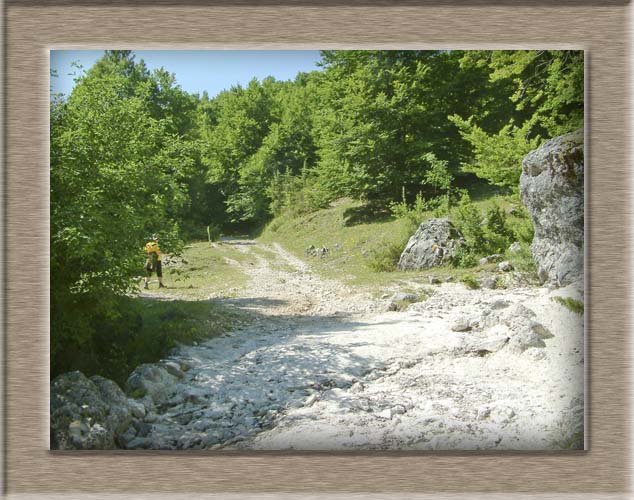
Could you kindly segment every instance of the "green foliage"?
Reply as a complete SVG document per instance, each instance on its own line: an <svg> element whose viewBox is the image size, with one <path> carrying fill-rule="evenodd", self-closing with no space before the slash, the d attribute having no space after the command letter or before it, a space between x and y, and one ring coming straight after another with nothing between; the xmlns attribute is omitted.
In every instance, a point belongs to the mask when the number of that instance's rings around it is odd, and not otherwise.
<svg viewBox="0 0 634 500"><path fill-rule="evenodd" d="M552 297L552 300L560 304L572 312L583 316L584 310L584 305L581 301L568 297L554 296L556 297Z"/></svg>
<svg viewBox="0 0 634 500"><path fill-rule="evenodd" d="M319 209L327 207L331 200L328 193L314 176L307 175L295 176L288 174L276 174L271 181L266 191L267 196L271 200L270 205L270 211L274 216L278 216L285 212L293 216L310 213Z"/></svg>
<svg viewBox="0 0 634 500"><path fill-rule="evenodd" d="M461 68L479 68L488 70L490 84L504 91L497 98L507 98L515 107L500 115L497 127L490 121L492 115L485 107L470 114L454 113L448 119L457 126L461 135L472 147L473 156L462 162L464 172L471 172L492 183L516 191L521 170L521 161L525 154L539 146L542 140L575 130L583 126L584 104L584 51L550 51L521 50L517 51L466 51L461 60Z"/></svg>
<svg viewBox="0 0 634 500"><path fill-rule="evenodd" d="M429 218L429 204L423 198L422 193L417 193L414 204L409 206L405 198L405 190L403 187L401 202L392 202L390 205L390 210L393 215L408 222L409 230L410 232L414 232L422 222Z"/></svg>
<svg viewBox="0 0 634 500"><path fill-rule="evenodd" d="M486 180L495 185L507 188L515 192L519 191L519 180L521 173L522 160L531 150L536 149L541 141L540 136L529 139L525 138L532 123L527 122L521 127L515 126L511 123L507 124L498 132L494 134L489 134L470 120L464 120L456 115L448 117L458 128L463 138L472 145L474 152L473 159L462 165L463 171L473 173L479 177Z"/></svg>
<svg viewBox="0 0 634 500"><path fill-rule="evenodd" d="M465 275L461 278L461 282L468 288L473 290L481 288L477 280L474 276L470 275Z"/></svg>
<svg viewBox="0 0 634 500"><path fill-rule="evenodd" d="M51 375L55 376L68 371L79 370L88 374L98 374L114 380L121 385L124 385L130 373L140 364L156 361L167 356L171 349L180 344L190 344L195 341L199 342L218 335L231 328L241 318L234 312L228 311L208 301L160 301L136 298L120 297L112 307L119 312L115 315L104 315L98 314L89 319L87 325L93 329L95 334L79 343L67 339L62 348L52 352Z"/></svg>
<svg viewBox="0 0 634 500"><path fill-rule="evenodd" d="M507 219L506 213L498 205L494 203L484 212L465 195L451 213L453 222L464 237L465 245L457 249L453 259L454 264L460 267L470 267L475 265L480 257L497 253L504 253L514 238L514 233Z"/></svg>
<svg viewBox="0 0 634 500"><path fill-rule="evenodd" d="M379 272L391 272L396 270L398 262L407 242L407 239L399 241L390 241L384 242L375 248L371 249L368 256L367 265L372 271Z"/></svg>

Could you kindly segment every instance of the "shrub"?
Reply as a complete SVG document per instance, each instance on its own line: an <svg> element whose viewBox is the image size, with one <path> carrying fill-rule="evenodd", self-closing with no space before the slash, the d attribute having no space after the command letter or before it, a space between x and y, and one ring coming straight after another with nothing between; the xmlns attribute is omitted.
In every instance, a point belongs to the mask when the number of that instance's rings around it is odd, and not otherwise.
<svg viewBox="0 0 634 500"><path fill-rule="evenodd" d="M405 194L405 190L403 187L402 194L402 198L400 202L392 202L390 205L390 211L396 218L405 220L408 222L409 232L414 232L422 222L429 218L428 205L420 192L416 196L415 201L413 205L409 205L406 200Z"/></svg>
<svg viewBox="0 0 634 500"><path fill-rule="evenodd" d="M584 305L581 301L568 297L554 296L556 297L552 297L552 300L560 304L572 312L581 315L584 313Z"/></svg>
<svg viewBox="0 0 634 500"><path fill-rule="evenodd" d="M403 250L405 248L406 242L400 241L395 242L384 243L379 247L371 250L369 254L369 258L367 263L369 268L373 271L378 272L391 272L395 270Z"/></svg>
<svg viewBox="0 0 634 500"><path fill-rule="evenodd" d="M470 289L479 289L480 287L479 283L478 282L474 276L470 275L466 275L461 278L461 282Z"/></svg>

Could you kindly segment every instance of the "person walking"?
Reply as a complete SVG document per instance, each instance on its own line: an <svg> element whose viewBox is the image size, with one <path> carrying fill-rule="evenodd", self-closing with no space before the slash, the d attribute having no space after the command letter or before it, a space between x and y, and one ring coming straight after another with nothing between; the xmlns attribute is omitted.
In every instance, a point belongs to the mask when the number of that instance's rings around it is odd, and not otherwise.
<svg viewBox="0 0 634 500"><path fill-rule="evenodd" d="M148 257L145 265L146 275L144 279L144 288L149 289L149 279L151 276L152 272L156 272L159 283L159 288L166 288L162 281L162 272L161 255L158 235L154 234L149 242L145 246L145 251Z"/></svg>

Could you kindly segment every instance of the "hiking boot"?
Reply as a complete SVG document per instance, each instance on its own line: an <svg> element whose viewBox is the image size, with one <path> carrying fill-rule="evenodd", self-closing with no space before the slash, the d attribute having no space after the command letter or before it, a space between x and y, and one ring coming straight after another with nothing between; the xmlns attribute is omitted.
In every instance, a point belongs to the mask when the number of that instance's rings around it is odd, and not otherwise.
<svg viewBox="0 0 634 500"><path fill-rule="evenodd" d="M144 289L149 289L149 287L148 283L145 283L144 285Z"/></svg>
<svg viewBox="0 0 634 500"><path fill-rule="evenodd" d="M164 284L160 283L159 284L159 288L166 288L166 286Z"/></svg>

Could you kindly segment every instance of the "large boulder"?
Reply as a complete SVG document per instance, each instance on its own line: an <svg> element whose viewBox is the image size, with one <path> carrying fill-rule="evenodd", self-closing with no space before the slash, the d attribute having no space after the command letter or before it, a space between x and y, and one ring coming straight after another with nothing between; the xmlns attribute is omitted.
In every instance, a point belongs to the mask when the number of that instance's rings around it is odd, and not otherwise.
<svg viewBox="0 0 634 500"><path fill-rule="evenodd" d="M111 449L120 447L119 436L132 423L132 414L126 396L116 383L103 377L95 376L90 379L78 371L63 374L55 378L51 384L50 411L51 449Z"/></svg>
<svg viewBox="0 0 634 500"><path fill-rule="evenodd" d="M562 286L583 278L584 230L584 145L583 130L579 130L550 140L524 158L520 180L520 192L522 200L532 219L535 232L531 247L534 259L538 267L538 274L542 282L547 282Z"/></svg>
<svg viewBox="0 0 634 500"><path fill-rule="evenodd" d="M457 248L464 243L463 237L447 218L435 218L421 224L414 235L410 238L400 257L398 265L398 270L414 270L431 268L442 264L452 258Z"/></svg>

